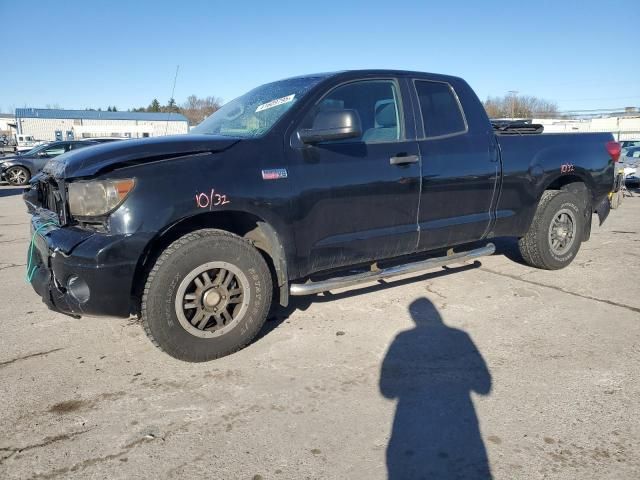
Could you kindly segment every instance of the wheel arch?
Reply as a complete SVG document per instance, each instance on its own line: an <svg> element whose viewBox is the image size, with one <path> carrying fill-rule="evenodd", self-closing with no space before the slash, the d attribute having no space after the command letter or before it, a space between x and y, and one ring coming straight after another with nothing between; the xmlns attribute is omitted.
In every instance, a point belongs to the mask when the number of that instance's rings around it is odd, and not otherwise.
<svg viewBox="0 0 640 480"><path fill-rule="evenodd" d="M593 212L593 200L588 177L576 174L564 174L556 177L548 183L544 189L540 193L538 197L538 203L544 192L551 190L560 190L567 191L574 194L580 198L582 202L581 206L583 210L585 223L583 234L583 241L589 240L591 232L591 219Z"/></svg>
<svg viewBox="0 0 640 480"><path fill-rule="evenodd" d="M259 216L249 212L226 210L221 212L206 212L184 218L170 225L156 235L147 245L136 266L132 286L132 314L140 314L140 303L148 273L163 250L180 237L193 231L206 228L213 228L223 230L237 235L248 240L261 253L268 265L274 279L274 286L277 286L279 305L288 306L288 271L285 250L280 236L272 225Z"/></svg>
<svg viewBox="0 0 640 480"><path fill-rule="evenodd" d="M547 190L579 190L588 193L590 186L590 181L582 175L574 174L564 175L559 175L548 181L545 187L539 192L538 199L542 196L543 192Z"/></svg>
<svg viewBox="0 0 640 480"><path fill-rule="evenodd" d="M25 169L28 173L30 178L34 177L34 173L31 167L27 164L21 162L19 163L15 163L8 166L5 171L7 172L11 169L16 168L20 168Z"/></svg>
<svg viewBox="0 0 640 480"><path fill-rule="evenodd" d="M28 159L24 159L24 160L17 162L9 167L7 168L17 167L21 167L25 169L29 172L30 176L34 176L34 171L35 167Z"/></svg>

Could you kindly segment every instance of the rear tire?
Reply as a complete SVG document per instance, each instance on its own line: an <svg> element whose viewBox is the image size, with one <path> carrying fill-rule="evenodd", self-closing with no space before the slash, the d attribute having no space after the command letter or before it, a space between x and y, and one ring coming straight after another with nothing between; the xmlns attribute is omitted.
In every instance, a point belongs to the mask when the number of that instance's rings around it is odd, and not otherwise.
<svg viewBox="0 0 640 480"><path fill-rule="evenodd" d="M160 255L148 276L142 300L142 321L145 332L156 346L175 358L190 362L204 362L228 355L244 347L257 335L268 314L272 297L272 282L268 266L259 252L247 241L233 234L221 230L205 229L187 234L174 242Z"/></svg>
<svg viewBox="0 0 640 480"><path fill-rule="evenodd" d="M548 190L543 193L532 222L526 235L519 240L519 249L524 260L530 265L537 268L552 270L564 268L572 262L580 247L583 237L585 218L580 198L574 193L567 191Z"/></svg>
<svg viewBox="0 0 640 480"><path fill-rule="evenodd" d="M29 181L31 177L29 170L24 167L19 166L15 166L8 169L5 175L5 177L10 185L21 186L26 185Z"/></svg>

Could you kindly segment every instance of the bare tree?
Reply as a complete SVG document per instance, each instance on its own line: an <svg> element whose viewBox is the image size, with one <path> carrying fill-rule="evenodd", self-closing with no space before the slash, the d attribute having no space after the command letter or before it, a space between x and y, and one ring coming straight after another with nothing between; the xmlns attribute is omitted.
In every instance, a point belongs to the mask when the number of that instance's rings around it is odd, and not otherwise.
<svg viewBox="0 0 640 480"><path fill-rule="evenodd" d="M182 104L181 113L185 115L189 121L190 124L194 125L199 123L220 108L222 104L222 99L213 96L209 96L204 98L200 98L195 95L190 95L184 103Z"/></svg>
<svg viewBox="0 0 640 480"><path fill-rule="evenodd" d="M511 94L500 97L488 97L484 103L485 110L490 118L549 118L558 116L558 108L556 103L540 98L533 96L519 96L515 94Z"/></svg>

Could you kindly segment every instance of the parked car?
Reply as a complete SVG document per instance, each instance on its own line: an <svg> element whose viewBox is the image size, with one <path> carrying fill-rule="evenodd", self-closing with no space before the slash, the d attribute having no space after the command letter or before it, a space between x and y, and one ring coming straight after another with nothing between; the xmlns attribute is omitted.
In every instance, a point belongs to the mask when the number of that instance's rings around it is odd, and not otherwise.
<svg viewBox="0 0 640 480"><path fill-rule="evenodd" d="M97 142L85 141L61 141L57 142L53 142L38 146L24 153L18 155L2 157L0 160L0 181L6 181L13 185L26 185L33 176L40 172L46 163L51 159L67 152L93 145L97 145Z"/></svg>
<svg viewBox="0 0 640 480"><path fill-rule="evenodd" d="M634 159L640 159L640 146L636 147L631 147L623 148L621 151L621 161L634 161Z"/></svg>
<svg viewBox="0 0 640 480"><path fill-rule="evenodd" d="M624 141L620 141L620 142L622 149L625 149L633 147L640 147L640 140L622 140Z"/></svg>
<svg viewBox="0 0 640 480"><path fill-rule="evenodd" d="M620 166L623 170L625 183L626 187L636 187L640 186L640 177L638 174L638 169L640 166L640 147L629 147L622 150L622 155L620 161Z"/></svg>
<svg viewBox="0 0 640 480"><path fill-rule="evenodd" d="M28 270L32 286L50 308L72 315L140 316L144 329L155 345L174 357L188 361L205 361L232 353L250 342L261 328L273 303L287 306L290 295L308 295L493 254L492 236L518 237L521 255L530 266L555 270L571 264L583 242L589 240L593 212L603 223L609 212L609 197L620 149L610 133L529 134L502 128L496 135L478 97L462 78L406 71L368 70L297 77L264 85L228 103L186 135L115 142L65 154L51 161L23 195L30 213L33 237ZM480 241L487 243L453 253L449 248ZM410 257L428 252L430 259Z"/></svg>
<svg viewBox="0 0 640 480"><path fill-rule="evenodd" d="M628 187L640 187L640 177L638 174L638 167L624 167L624 173L625 185Z"/></svg>

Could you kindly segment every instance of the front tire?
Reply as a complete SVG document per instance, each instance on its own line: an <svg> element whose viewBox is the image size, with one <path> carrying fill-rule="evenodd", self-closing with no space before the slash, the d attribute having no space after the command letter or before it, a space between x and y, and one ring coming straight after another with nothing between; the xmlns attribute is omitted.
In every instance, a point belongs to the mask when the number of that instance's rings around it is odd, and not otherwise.
<svg viewBox="0 0 640 480"><path fill-rule="evenodd" d="M566 191L547 190L543 193L532 222L526 235L519 240L519 249L524 260L530 265L537 268L552 270L564 268L572 262L579 250L583 238L585 215L581 207L583 203L576 194Z"/></svg>
<svg viewBox="0 0 640 480"><path fill-rule="evenodd" d="M272 296L272 285L270 272L264 258L249 242L233 234L221 230L205 229L190 233L173 242L159 257L148 276L142 300L142 321L145 332L156 346L175 358L190 362L204 362L228 355L244 347L257 335L268 314Z"/></svg>
<svg viewBox="0 0 640 480"><path fill-rule="evenodd" d="M8 169L5 175L7 180L11 185L20 186L26 185L29 181L31 177L29 170L23 167L19 166L15 166Z"/></svg>

